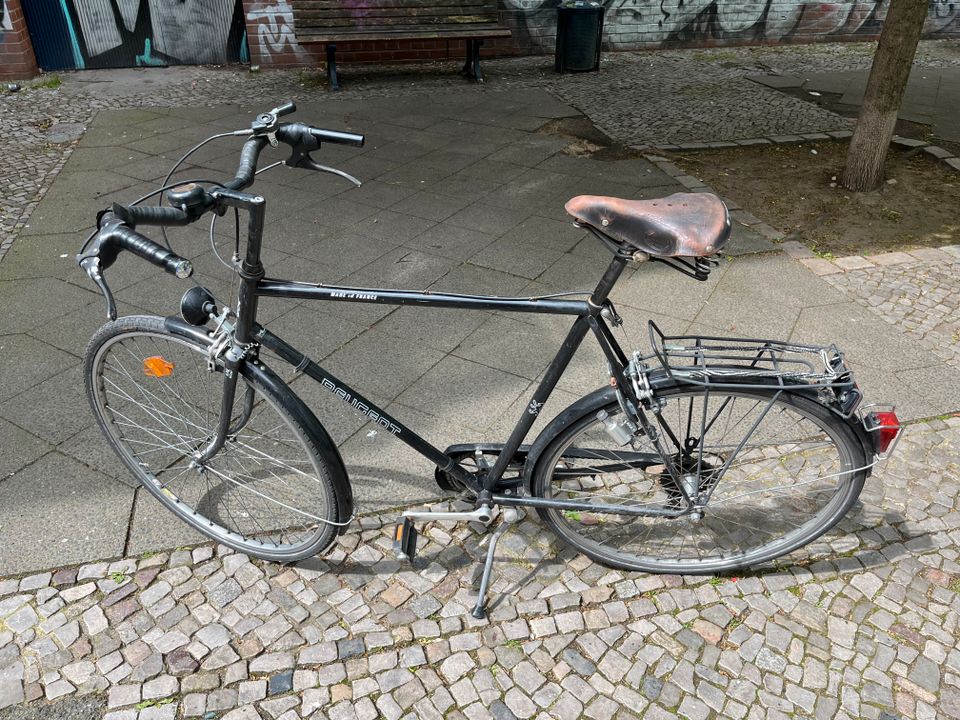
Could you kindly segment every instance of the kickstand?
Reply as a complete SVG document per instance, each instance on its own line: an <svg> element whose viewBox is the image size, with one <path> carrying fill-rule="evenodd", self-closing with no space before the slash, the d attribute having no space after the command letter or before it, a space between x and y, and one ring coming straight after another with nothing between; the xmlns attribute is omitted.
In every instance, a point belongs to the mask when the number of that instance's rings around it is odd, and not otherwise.
<svg viewBox="0 0 960 720"><path fill-rule="evenodd" d="M490 581L496 548L499 540L504 533L508 530L510 525L519 521L523 514L516 508L506 508L502 514L502 521L491 537L488 549L476 606L472 612L472 616L477 619L484 619L486 615L486 605L485 601Z"/></svg>

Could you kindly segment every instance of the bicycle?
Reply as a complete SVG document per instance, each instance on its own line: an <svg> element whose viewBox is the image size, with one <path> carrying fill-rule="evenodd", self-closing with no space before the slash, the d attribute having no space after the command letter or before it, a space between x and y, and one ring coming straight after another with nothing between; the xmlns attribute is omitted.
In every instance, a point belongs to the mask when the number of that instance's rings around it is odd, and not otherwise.
<svg viewBox="0 0 960 720"><path fill-rule="evenodd" d="M863 395L837 346L804 345L763 339L665 335L650 321L651 352L624 351L612 331L623 323L608 295L628 263L661 262L696 280L706 280L731 231L727 208L715 195L678 193L662 199L640 201L579 195L565 205L572 218L612 252L610 264L592 292L528 297L508 297L331 285L267 277L260 257L266 200L244 191L253 183L261 150L282 143L292 148L286 165L334 174L360 185L356 177L316 162L311 155L325 142L363 146L362 135L279 121L296 108L290 102L258 116L248 128L224 135L247 136L236 177L222 183L204 180L166 185L176 168L209 138L183 156L157 191L127 206L116 204L102 213L76 260L105 296L109 321L95 333L85 353L85 389L100 428L126 467L160 502L201 533L236 550L271 561L294 562L323 551L354 519L351 484L336 445L314 414L263 359L267 350L436 464L435 478L441 490L465 493L474 509L461 512L404 511L393 538L397 557L412 561L417 554L417 523L435 520L473 521L489 528L498 515L502 521L491 536L474 615L482 618L498 538L529 508L561 539L594 560L617 568L670 573L718 573L765 563L804 546L834 526L854 504L874 465L892 451L903 430L892 407L862 404ZM259 297L568 315L573 319L568 333L505 443L437 447L256 321ZM130 252L185 280L193 273L189 261L136 231L137 226L183 227L212 212L211 242L216 220L232 208L238 224L231 266L240 281L234 308L198 285L183 294L179 315L120 317L104 274L122 251ZM525 438L574 354L589 332L602 348L610 385L590 392L558 414L529 445ZM247 240L241 260L239 211L247 212ZM157 207L139 204L159 194Z"/></svg>

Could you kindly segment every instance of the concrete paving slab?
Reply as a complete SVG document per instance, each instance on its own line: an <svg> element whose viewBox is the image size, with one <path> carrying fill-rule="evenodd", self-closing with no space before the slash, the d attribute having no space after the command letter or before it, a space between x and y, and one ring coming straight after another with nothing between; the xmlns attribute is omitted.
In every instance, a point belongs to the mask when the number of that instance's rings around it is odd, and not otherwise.
<svg viewBox="0 0 960 720"><path fill-rule="evenodd" d="M136 497L130 521L126 552L130 555L135 556L160 550L171 550L185 546L191 546L204 542L205 538L182 521L145 490L141 488L136 491Z"/></svg>
<svg viewBox="0 0 960 720"><path fill-rule="evenodd" d="M941 414L960 407L960 371L941 363L929 366L902 370L896 373L896 377L905 384L914 393L915 399L925 409L915 417L922 417Z"/></svg>
<svg viewBox="0 0 960 720"><path fill-rule="evenodd" d="M519 209L512 210L487 204L483 202L475 202L447 219L449 223L468 229L498 237L517 226L528 217L530 213Z"/></svg>
<svg viewBox="0 0 960 720"><path fill-rule="evenodd" d="M7 280L19 280L53 278L68 280L76 279L76 266L74 258L78 247L78 235L71 233L64 234L28 236L20 238L7 252L5 256L9 262L0 263L0 282Z"/></svg>
<svg viewBox="0 0 960 720"><path fill-rule="evenodd" d="M508 407L528 386L529 382L521 377L469 361L447 356L396 398L398 402L426 412L450 419L451 423L464 422L475 427L491 421ZM456 393L451 395L450 388L456 388Z"/></svg>
<svg viewBox="0 0 960 720"><path fill-rule="evenodd" d="M0 482L52 450L53 446L7 421L0 419L0 446L3 450L0 454Z"/></svg>
<svg viewBox="0 0 960 720"><path fill-rule="evenodd" d="M4 359L0 366L0 401L8 401L43 382L43 381L76 364L77 358L58 349L24 334L0 335L0 353ZM11 402L18 407L9 407L5 413L1 404L0 413L16 417L20 412L20 405L29 405L30 403Z"/></svg>
<svg viewBox="0 0 960 720"><path fill-rule="evenodd" d="M531 279L537 278L563 254L559 249L529 244L518 244L515 240L508 238L497 240L490 245L477 252L470 260L472 264L493 269Z"/></svg>
<svg viewBox="0 0 960 720"><path fill-rule="evenodd" d="M94 422L86 397L80 361L72 357L67 369L57 374L43 374L45 379L26 388L17 395L0 403L0 415L37 436L55 444L63 442ZM49 349L43 348L45 354L34 359L38 363L53 355ZM34 378L42 374L38 372Z"/></svg>
<svg viewBox="0 0 960 720"><path fill-rule="evenodd" d="M114 451L97 425L94 423L86 426L74 435L57 446L58 452L69 457L98 472L132 489L137 489L140 485L137 480L123 464Z"/></svg>
<svg viewBox="0 0 960 720"><path fill-rule="evenodd" d="M465 260L489 246L495 241L495 236L447 222L440 222L417 236L406 241L405 246L431 254L438 255L457 260Z"/></svg>
<svg viewBox="0 0 960 720"><path fill-rule="evenodd" d="M396 309L377 323L376 328L400 339L401 347L403 343L422 344L448 353L490 315L481 311L459 311L448 309L432 308L402 307ZM526 282L518 276L468 264L463 264L454 267L429 287L432 291L492 295L517 296Z"/></svg>
<svg viewBox="0 0 960 720"><path fill-rule="evenodd" d="M391 400L401 394L433 367L443 360L443 353L417 343L404 342L374 327L366 331L329 356L324 363L325 367L345 382L355 387L364 394L383 400ZM385 356L391 358L389 370L385 370L383 360Z"/></svg>
<svg viewBox="0 0 960 720"><path fill-rule="evenodd" d="M820 343L834 342L846 353L847 359L858 378L870 401L893 403L903 409L904 417L927 417L953 411L957 405L952 403L952 390L941 391L930 385L921 391L919 378L934 372L929 370L919 372L924 368L939 367L940 378L951 377L960 382L960 371L946 366L925 348L896 330L865 308L851 301L839 303L803 309L790 339L800 342ZM913 386L906 384L906 378L912 379Z"/></svg>
<svg viewBox="0 0 960 720"><path fill-rule="evenodd" d="M532 381L544 372L562 341L563 335L544 323L539 323L537 316L499 314L488 318L453 350L453 355L526 378Z"/></svg>
<svg viewBox="0 0 960 720"><path fill-rule="evenodd" d="M92 558L119 556L123 552L134 491L54 451L10 477L0 482L0 525L4 540L0 548L0 573L6 575L88 561Z"/></svg>

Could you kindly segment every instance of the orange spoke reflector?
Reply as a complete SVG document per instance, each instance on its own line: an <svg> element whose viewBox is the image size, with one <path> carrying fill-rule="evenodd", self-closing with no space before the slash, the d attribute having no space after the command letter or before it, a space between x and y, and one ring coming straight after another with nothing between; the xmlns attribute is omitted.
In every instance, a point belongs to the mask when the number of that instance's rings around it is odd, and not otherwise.
<svg viewBox="0 0 960 720"><path fill-rule="evenodd" d="M147 357L143 362L144 370L145 375L149 377L161 378L166 377L171 375L174 369L175 365L159 356Z"/></svg>

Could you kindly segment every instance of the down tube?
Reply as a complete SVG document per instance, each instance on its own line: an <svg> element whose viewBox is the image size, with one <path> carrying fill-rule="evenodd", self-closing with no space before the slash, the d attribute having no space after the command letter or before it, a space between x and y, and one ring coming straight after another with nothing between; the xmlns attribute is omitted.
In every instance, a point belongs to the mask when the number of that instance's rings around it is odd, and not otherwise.
<svg viewBox="0 0 960 720"><path fill-rule="evenodd" d="M275 353L282 359L317 382L336 397L350 404L357 410L437 465L441 469L454 475L460 482L479 492L479 486L475 478L464 471L447 455L396 419L386 413L375 404L371 402L280 338L261 326L255 325L253 334L262 345Z"/></svg>

